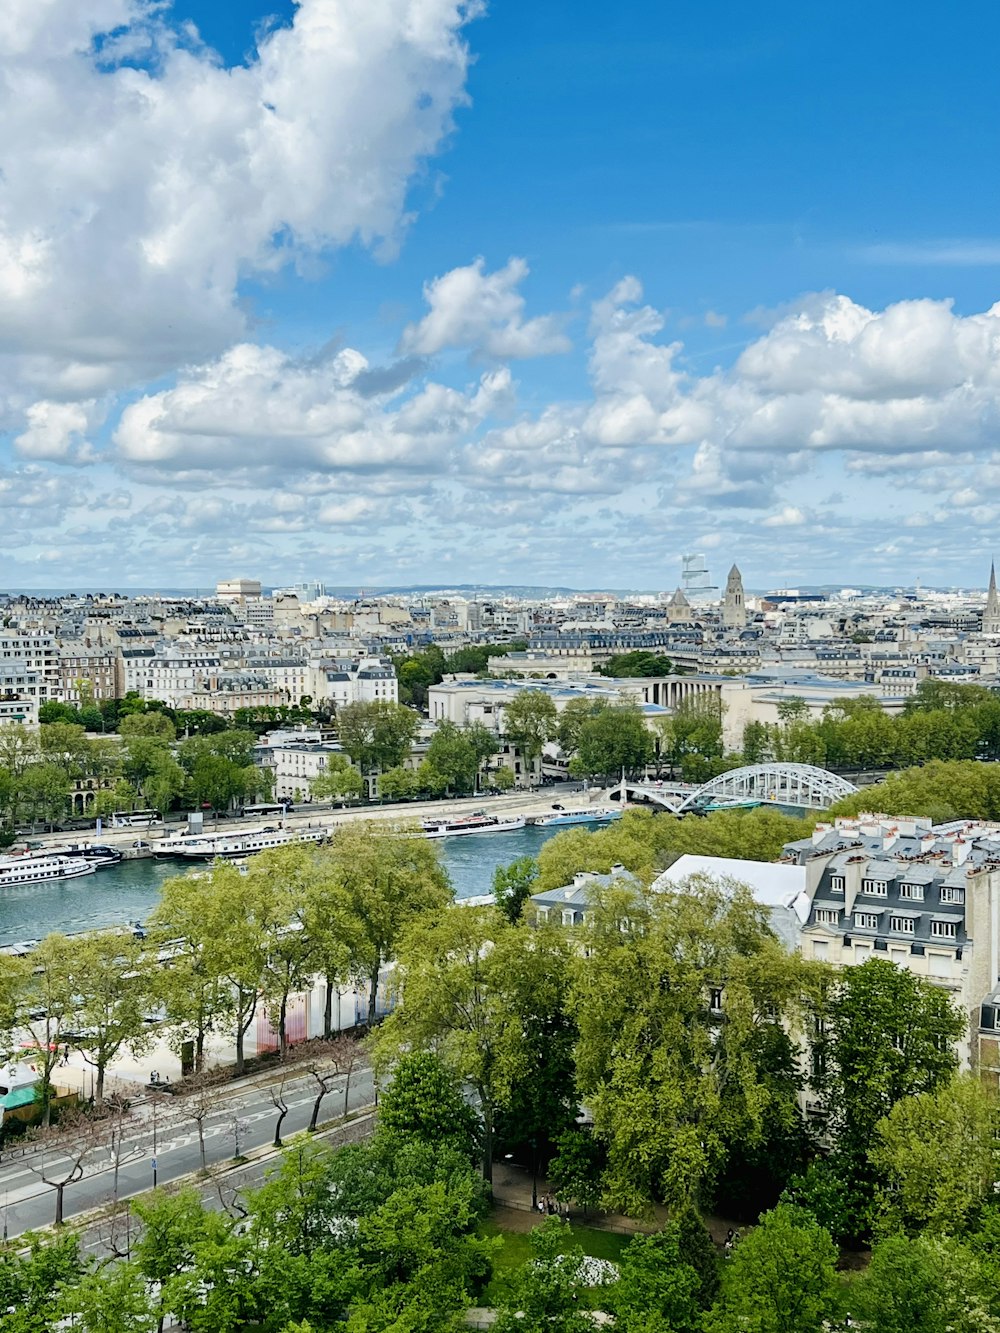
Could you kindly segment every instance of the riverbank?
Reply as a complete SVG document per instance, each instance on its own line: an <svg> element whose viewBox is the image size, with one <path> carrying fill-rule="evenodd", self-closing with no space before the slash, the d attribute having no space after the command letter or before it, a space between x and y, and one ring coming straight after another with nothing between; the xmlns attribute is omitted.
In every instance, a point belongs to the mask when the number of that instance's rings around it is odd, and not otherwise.
<svg viewBox="0 0 1000 1333"><path fill-rule="evenodd" d="M262 823L281 824L289 828L320 827L331 830L342 824L361 820L398 822L464 815L481 810L500 816L540 817L551 812L555 803L570 811L588 811L608 804L609 794L605 788L566 791L556 786L497 795L344 807L315 804L301 805L286 815L250 820L243 818L205 817L205 832L238 833ZM157 825L148 830L102 826L100 834L93 828L67 832L32 835L29 841L53 852L75 844L97 841L129 852L135 842L147 842L154 846L159 839L184 829L182 820Z"/></svg>

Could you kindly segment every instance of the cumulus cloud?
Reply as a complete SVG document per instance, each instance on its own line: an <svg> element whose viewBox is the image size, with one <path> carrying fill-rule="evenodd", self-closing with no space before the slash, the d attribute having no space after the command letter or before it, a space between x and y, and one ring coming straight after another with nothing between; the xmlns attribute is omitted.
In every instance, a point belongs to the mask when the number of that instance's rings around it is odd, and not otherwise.
<svg viewBox="0 0 1000 1333"><path fill-rule="evenodd" d="M524 320L525 301L518 288L530 272L524 259L512 258L504 268L488 273L485 269L485 262L481 256L470 265L456 268L424 285L424 297L430 311L418 323L409 325L403 332L401 347L404 352L426 356L451 348L471 349L499 359L515 359L542 356L569 351L571 344L562 327L563 321L551 314Z"/></svg>
<svg viewBox="0 0 1000 1333"><path fill-rule="evenodd" d="M26 427L14 440L15 449L24 458L82 464L96 462L97 454L88 438L89 433L100 421L102 416L93 400L82 402L52 402L43 400L30 405L25 412Z"/></svg>
<svg viewBox="0 0 1000 1333"><path fill-rule="evenodd" d="M125 408L113 438L120 458L129 465L216 475L221 480L259 472L283 476L298 470L338 473L397 473L418 469L423 476L446 469L451 447L508 404L513 383L506 367L483 375L475 385L461 391L429 380L410 387L406 394L373 395L368 388L368 362L359 352L347 348L322 361L297 361L273 347L239 343L218 360L187 371L173 388L145 397Z"/></svg>
<svg viewBox="0 0 1000 1333"><path fill-rule="evenodd" d="M409 218L407 192L413 177L452 129L454 109L463 102L468 56L461 29L480 6L472 0L300 0L291 23L265 31L247 62L228 69L188 25L171 25L159 0L6 0L0 12L0 119L4 126L3 169L0 175L0 352L15 357L17 375L37 397L81 399L220 351L246 324L237 289L244 274L272 272L352 240L392 250Z"/></svg>

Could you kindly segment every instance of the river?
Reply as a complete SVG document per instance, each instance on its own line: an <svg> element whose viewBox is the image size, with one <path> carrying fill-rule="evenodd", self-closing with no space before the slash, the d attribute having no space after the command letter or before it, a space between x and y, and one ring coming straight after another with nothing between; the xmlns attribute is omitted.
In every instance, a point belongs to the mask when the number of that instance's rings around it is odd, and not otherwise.
<svg viewBox="0 0 1000 1333"><path fill-rule="evenodd" d="M5 889L0 897L0 945L40 938L52 931L74 932L138 921L143 923L158 900L160 886L165 879L184 872L179 862L143 859L123 862L118 866L74 879ZM458 898L489 892L495 868L526 855L535 855L543 842L559 830L531 826L507 833L487 833L440 840L436 843Z"/></svg>

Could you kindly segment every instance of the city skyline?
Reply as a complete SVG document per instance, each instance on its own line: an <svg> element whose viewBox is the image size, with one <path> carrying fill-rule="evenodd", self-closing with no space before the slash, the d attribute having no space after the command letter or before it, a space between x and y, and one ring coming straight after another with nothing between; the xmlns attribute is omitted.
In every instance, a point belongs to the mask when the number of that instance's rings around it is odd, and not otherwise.
<svg viewBox="0 0 1000 1333"><path fill-rule="evenodd" d="M718 581L735 557L749 590L788 584L984 587L1000 508L1000 316L995 186L983 165L996 157L998 95L988 61L1000 15L985 5L925 22L898 3L815 16L781 2L762 16L734 4L670 9L641 0L618 15L584 4L483 6L476 0L317 0L208 4L206 0L10 0L0 17L0 106L8 132L0 159L0 581L12 589L206 587L230 572L367 587L459 584L672 589L684 553L703 550Z"/></svg>

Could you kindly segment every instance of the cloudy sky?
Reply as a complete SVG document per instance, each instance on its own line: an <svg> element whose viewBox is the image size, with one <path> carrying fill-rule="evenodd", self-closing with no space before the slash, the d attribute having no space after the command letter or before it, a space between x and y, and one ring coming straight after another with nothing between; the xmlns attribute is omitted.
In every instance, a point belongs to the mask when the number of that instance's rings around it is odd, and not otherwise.
<svg viewBox="0 0 1000 1333"><path fill-rule="evenodd" d="M510 582L673 588L683 551L704 551L717 574L737 559L750 586L835 581L983 585L1000 515L1000 89L995 74L1000 8L986 0L943 11L890 0L807 6L782 0L633 0L619 7L569 0L2 0L0 37L0 587L206 586L221 577L320 578L335 584Z"/></svg>

